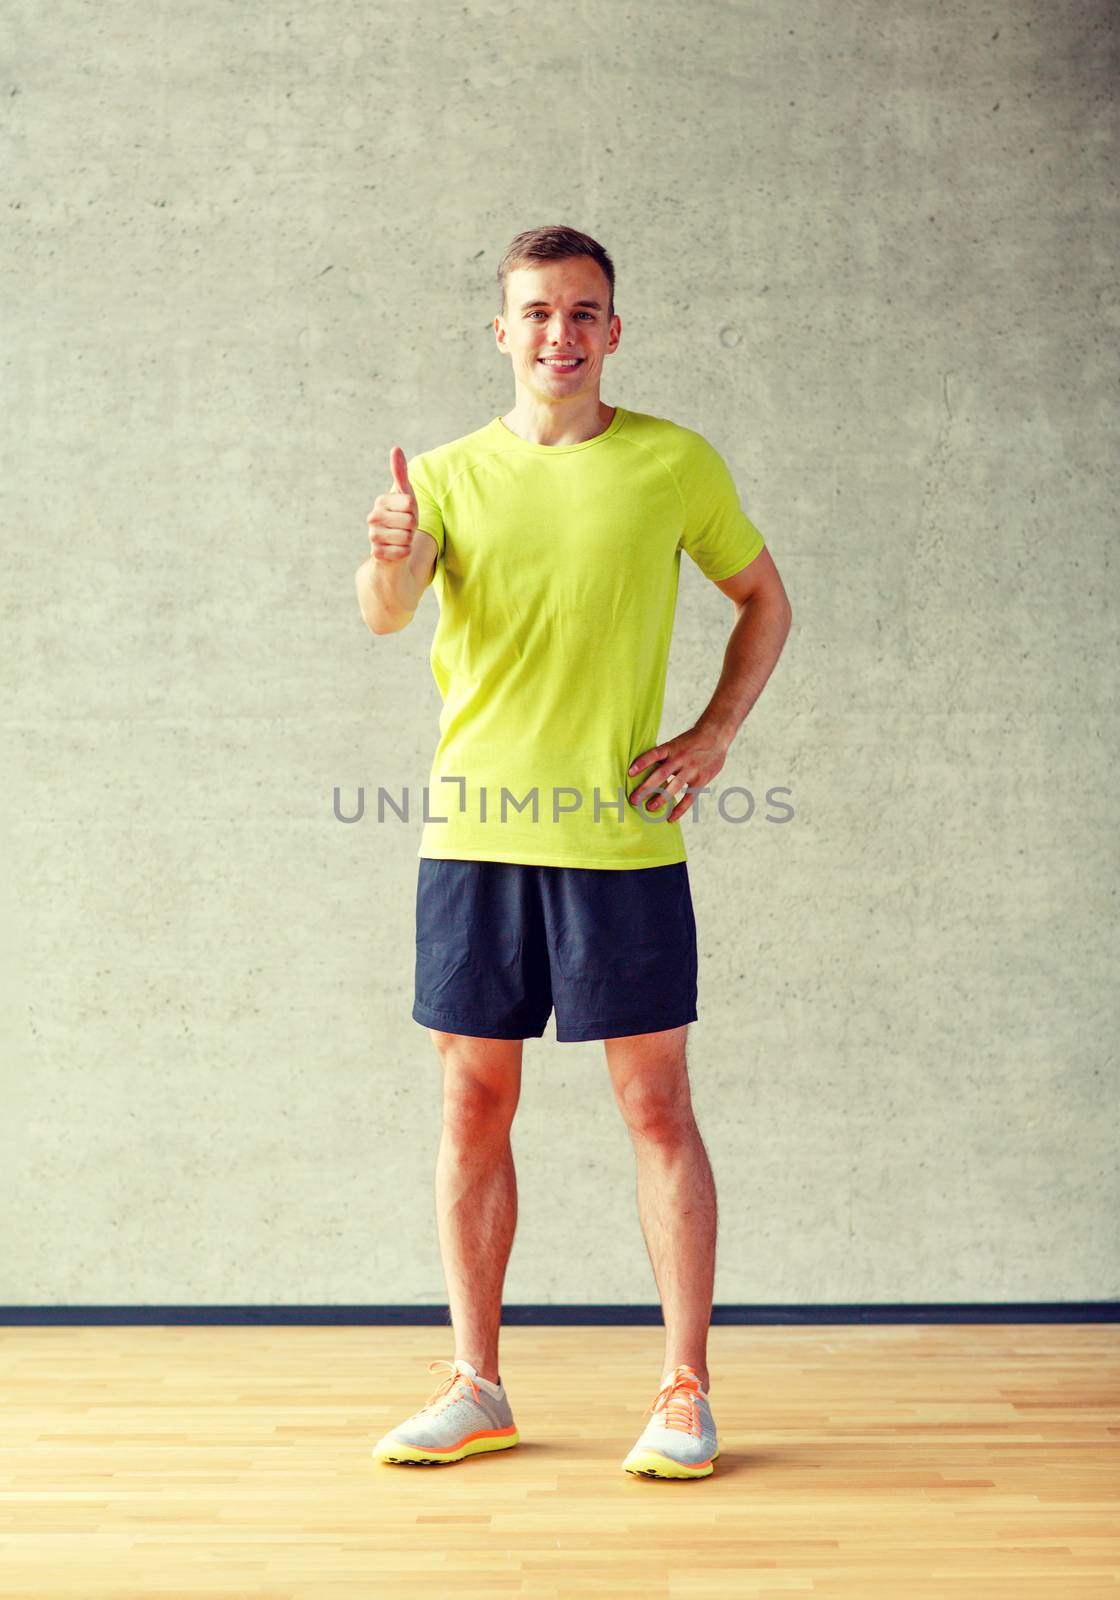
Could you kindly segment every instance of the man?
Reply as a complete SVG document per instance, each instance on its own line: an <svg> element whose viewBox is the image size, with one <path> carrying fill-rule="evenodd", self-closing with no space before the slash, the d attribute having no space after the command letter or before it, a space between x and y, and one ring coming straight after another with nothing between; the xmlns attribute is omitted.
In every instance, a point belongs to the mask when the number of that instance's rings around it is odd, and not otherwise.
<svg viewBox="0 0 1120 1600"><path fill-rule="evenodd" d="M636 1151L639 1213L664 1312L667 1362L649 1423L622 1466L655 1477L705 1477L719 1453L709 1402L706 1346L713 1291L717 1205L710 1166L693 1116L686 1064L686 1027L696 1019L697 942L680 821L723 767L732 738L766 683L787 637L792 612L771 556L743 511L723 458L699 434L662 418L606 405L599 396L605 358L619 346L612 260L598 242L571 228L547 227L517 235L500 263L501 311L493 321L498 348L512 363L516 399L507 415L408 462L399 446L389 456L395 490L379 496L369 517L371 554L356 573L361 616L376 635L404 628L431 583L441 608L430 659L443 704L419 854L414 1019L428 1027L443 1068L443 1127L436 1174L437 1216L457 1357L427 1404L380 1440L372 1453L386 1462L445 1463L519 1442L497 1361L502 1288L516 1222L516 1184L509 1133L519 1096L524 1038L540 1036L555 1005L558 1041L602 1039L614 1089ZM682 548L733 603L736 615L717 688L691 728L658 743Z"/></svg>

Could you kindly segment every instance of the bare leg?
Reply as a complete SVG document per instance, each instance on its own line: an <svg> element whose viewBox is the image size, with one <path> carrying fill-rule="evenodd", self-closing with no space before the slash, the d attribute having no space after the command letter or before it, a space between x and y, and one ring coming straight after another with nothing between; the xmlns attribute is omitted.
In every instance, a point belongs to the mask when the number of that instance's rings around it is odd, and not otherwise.
<svg viewBox="0 0 1120 1600"><path fill-rule="evenodd" d="M685 1028L604 1041L618 1101L629 1129L636 1152L638 1211L662 1306L666 1333L665 1372L686 1363L696 1370L703 1388L708 1390L707 1341L713 1297L718 1205L711 1167L692 1110L685 1058Z"/></svg>
<svg viewBox="0 0 1120 1600"><path fill-rule="evenodd" d="M499 1382L498 1352L503 1284L517 1220L516 1176L509 1134L519 1098L523 1041L493 1040L430 1030L444 1068L443 1121L435 1178L437 1226L455 1341L455 1359L467 1359L482 1377Z"/></svg>

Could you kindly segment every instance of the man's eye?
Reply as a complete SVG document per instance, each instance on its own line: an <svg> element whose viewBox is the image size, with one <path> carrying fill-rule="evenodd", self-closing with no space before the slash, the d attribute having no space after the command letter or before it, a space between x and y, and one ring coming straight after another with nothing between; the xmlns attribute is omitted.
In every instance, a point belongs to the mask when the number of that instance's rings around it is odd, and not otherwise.
<svg viewBox="0 0 1120 1600"><path fill-rule="evenodd" d="M544 315L543 311L537 310L528 314L530 318L537 315ZM579 315L585 315L593 318L593 313L586 311L583 311L576 314Z"/></svg>

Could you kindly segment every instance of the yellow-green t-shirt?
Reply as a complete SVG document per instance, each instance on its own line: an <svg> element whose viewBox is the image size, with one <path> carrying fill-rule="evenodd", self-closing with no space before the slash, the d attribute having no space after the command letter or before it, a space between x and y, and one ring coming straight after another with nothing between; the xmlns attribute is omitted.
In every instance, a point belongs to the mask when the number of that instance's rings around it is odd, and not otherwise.
<svg viewBox="0 0 1120 1600"><path fill-rule="evenodd" d="M645 816L625 798L651 774L628 775L631 762L657 744L683 548L711 581L724 580L754 561L765 543L740 506L735 484L721 455L702 435L670 420L617 407L607 430L579 444L547 447L514 435L501 418L409 461L408 472L418 503L418 524L439 546L433 582L440 613L429 660L443 702L418 857L634 870L685 860L682 825L664 821L672 805ZM721 640L712 660L713 690L724 656Z"/></svg>

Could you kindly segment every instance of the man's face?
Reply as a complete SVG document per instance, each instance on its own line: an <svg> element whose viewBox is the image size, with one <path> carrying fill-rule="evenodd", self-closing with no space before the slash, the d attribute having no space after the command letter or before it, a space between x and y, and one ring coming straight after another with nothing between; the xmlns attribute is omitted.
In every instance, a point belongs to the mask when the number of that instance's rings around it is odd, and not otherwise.
<svg viewBox="0 0 1120 1600"><path fill-rule="evenodd" d="M588 257L576 257L529 267L515 268L507 276L507 315L496 317L494 326L499 347L511 356L516 382L542 401L555 401L599 391L604 357L617 347L622 326L619 316L608 319L609 284L600 266ZM549 356L577 357L576 366L545 365Z"/></svg>

